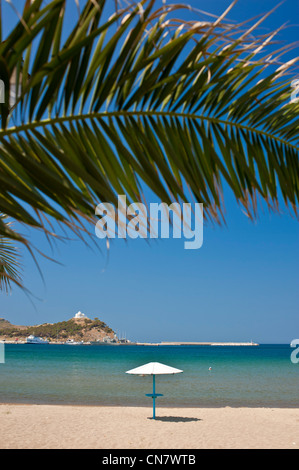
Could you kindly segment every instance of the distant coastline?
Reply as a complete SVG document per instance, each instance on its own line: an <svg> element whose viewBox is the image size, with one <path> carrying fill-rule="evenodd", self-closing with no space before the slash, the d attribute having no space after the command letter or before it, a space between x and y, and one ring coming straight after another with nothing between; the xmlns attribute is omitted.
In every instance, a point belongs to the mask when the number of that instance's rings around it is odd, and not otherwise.
<svg viewBox="0 0 299 470"><path fill-rule="evenodd" d="M102 321L96 317L93 321L80 311L74 317L69 320L51 324L47 323L41 325L31 326L21 326L13 325L7 320L0 318L0 341L10 344L23 344L27 342L27 336L33 335L49 341L49 344L64 344L71 340L78 341L83 345L118 345L153 346L243 346L260 346L255 342L218 342L172 341L150 342L135 342L131 341L126 338L118 338L114 331Z"/></svg>
<svg viewBox="0 0 299 470"><path fill-rule="evenodd" d="M99 341L89 342L82 342L82 345L94 345L127 346L173 346L245 346L243 347L250 346L259 346L259 343L249 342L188 342L157 342L153 343L149 342L132 342L126 339L126 342L103 342ZM7 344L26 344L26 340L21 340L15 341L3 340ZM65 342L52 341L47 344L54 344L58 345L61 344L65 344Z"/></svg>

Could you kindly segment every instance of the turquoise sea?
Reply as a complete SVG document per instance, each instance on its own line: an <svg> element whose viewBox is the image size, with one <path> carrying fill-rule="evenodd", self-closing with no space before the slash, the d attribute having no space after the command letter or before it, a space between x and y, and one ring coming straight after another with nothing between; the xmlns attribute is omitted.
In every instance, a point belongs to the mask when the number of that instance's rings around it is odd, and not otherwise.
<svg viewBox="0 0 299 470"><path fill-rule="evenodd" d="M150 399L144 396L152 391L152 377L143 377L126 374L126 371L149 362L159 362L184 370L182 374L156 377L156 391L165 395L158 400L158 406L206 407L233 406L262 407L299 407L299 363L295 364L291 362L290 355L294 349L287 345L261 345L256 347L218 346L104 346L30 345L14 345L6 344L5 349L5 363L0 365L0 403L37 403L60 404L148 406Z"/></svg>

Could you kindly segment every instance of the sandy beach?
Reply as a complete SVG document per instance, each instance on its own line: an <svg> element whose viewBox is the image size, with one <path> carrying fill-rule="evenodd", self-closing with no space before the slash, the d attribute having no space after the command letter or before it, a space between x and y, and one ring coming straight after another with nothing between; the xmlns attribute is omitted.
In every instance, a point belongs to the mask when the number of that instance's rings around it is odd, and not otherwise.
<svg viewBox="0 0 299 470"><path fill-rule="evenodd" d="M299 409L265 408L157 408L157 420L151 420L151 407L108 407L44 405L0 404L0 449L72 449L76 448L105 449L241 449L265 448L271 449L299 449Z"/></svg>

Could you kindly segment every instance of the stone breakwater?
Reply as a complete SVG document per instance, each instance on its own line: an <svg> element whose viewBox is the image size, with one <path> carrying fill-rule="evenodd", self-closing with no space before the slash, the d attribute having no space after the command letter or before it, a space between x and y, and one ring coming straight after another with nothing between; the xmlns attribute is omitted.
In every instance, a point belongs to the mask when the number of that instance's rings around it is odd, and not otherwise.
<svg viewBox="0 0 299 470"><path fill-rule="evenodd" d="M171 342L149 343L143 343L137 342L139 343L135 343L136 345L157 346L161 346L165 345L166 346L173 345L177 346L178 345L192 345L213 346L259 346L259 344L258 343L250 342Z"/></svg>

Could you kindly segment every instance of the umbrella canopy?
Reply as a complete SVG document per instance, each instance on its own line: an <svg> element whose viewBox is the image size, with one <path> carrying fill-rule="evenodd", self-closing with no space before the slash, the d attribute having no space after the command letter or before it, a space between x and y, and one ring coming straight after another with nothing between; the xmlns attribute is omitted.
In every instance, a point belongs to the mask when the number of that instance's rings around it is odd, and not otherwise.
<svg viewBox="0 0 299 470"><path fill-rule="evenodd" d="M155 399L159 396L164 396L161 394L157 394L155 391L155 375L172 374L184 372L182 370L178 369L156 362L151 362L128 371L125 373L144 376L145 375L153 375L153 392L150 394L145 394L153 399L153 419L155 419Z"/></svg>
<svg viewBox="0 0 299 470"><path fill-rule="evenodd" d="M184 371L162 364L157 362L151 362L128 371L125 373L140 375L151 375L170 374L180 373Z"/></svg>

